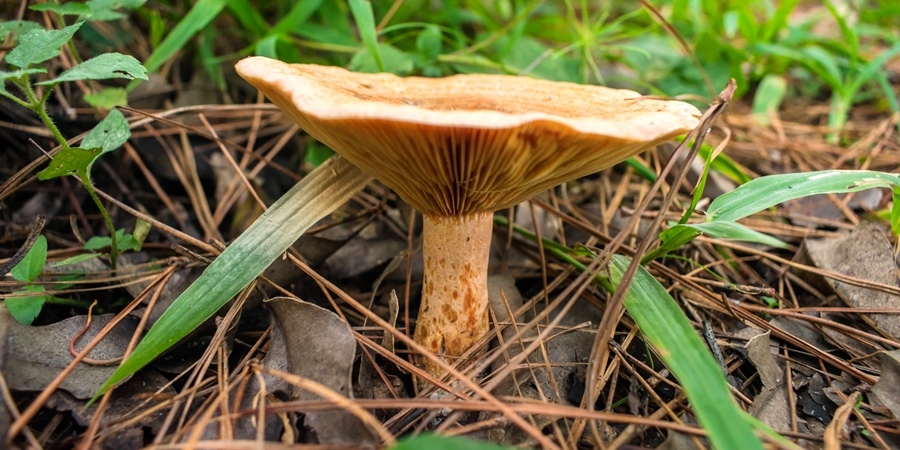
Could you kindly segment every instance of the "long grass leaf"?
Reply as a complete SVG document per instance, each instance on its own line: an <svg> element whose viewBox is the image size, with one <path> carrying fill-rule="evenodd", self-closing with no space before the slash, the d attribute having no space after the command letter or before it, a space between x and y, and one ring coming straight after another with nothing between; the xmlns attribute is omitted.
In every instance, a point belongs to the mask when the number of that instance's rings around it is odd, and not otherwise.
<svg viewBox="0 0 900 450"><path fill-rule="evenodd" d="M721 370L705 345L694 330L684 313L662 285L643 267L639 267L624 300L625 308L639 326L647 341L656 349L657 353L680 382L691 405L714 447L720 449L763 449L762 441L754 434L751 424L746 420L743 412L732 399L728 385ZM615 255L609 267L610 279L614 285L618 285L632 260L620 255Z"/></svg>
<svg viewBox="0 0 900 450"><path fill-rule="evenodd" d="M366 185L371 178L342 158L334 157L311 172L276 202L240 236L182 293L142 340L136 348L104 385L98 395L131 375L183 338L210 317L234 296L248 285L305 232L311 225L343 204Z"/></svg>

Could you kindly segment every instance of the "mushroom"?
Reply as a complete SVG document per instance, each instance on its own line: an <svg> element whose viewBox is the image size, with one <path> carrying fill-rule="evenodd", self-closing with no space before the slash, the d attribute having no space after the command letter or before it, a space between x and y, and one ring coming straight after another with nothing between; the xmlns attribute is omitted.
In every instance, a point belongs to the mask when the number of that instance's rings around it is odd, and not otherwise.
<svg viewBox="0 0 900 450"><path fill-rule="evenodd" d="M700 112L688 103L647 98L633 91L533 79L522 76L474 74L434 78L355 73L336 67L285 63L262 57L249 57L237 63L236 71L291 117L306 132L385 184L423 215L424 280L422 298L414 336L416 341L449 363L470 349L489 329L487 277L494 211L520 203L551 187L605 169L663 141L688 132L698 125ZM416 364L437 377L443 373L439 366L419 357Z"/></svg>

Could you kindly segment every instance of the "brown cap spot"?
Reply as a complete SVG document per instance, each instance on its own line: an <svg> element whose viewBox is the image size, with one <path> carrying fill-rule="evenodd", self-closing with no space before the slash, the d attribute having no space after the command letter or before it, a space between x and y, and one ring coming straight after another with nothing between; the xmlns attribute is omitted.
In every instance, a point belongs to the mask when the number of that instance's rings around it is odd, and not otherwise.
<svg viewBox="0 0 900 450"><path fill-rule="evenodd" d="M291 116L305 131L396 191L402 198L425 214L448 216L463 215L509 207L555 185L607 168L653 145L689 131L698 125L699 111L687 103L646 98L632 91L503 75L459 75L443 78L399 77L389 74L362 74L335 67L312 65L293 65L261 57L251 57L238 62L236 71Z"/></svg>

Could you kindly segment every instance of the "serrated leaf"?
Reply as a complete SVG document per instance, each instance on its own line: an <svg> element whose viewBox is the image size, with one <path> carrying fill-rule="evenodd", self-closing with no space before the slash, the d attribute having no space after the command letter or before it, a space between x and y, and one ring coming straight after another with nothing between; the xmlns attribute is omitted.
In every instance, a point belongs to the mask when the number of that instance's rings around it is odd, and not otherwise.
<svg viewBox="0 0 900 450"><path fill-rule="evenodd" d="M0 22L0 40L4 40L11 33L23 33L35 29L41 29L42 27L36 22L24 20L17 20L11 21Z"/></svg>
<svg viewBox="0 0 900 450"><path fill-rule="evenodd" d="M35 280L41 273L47 257L47 241L45 236L39 235L22 260L13 267L10 272L14 279L23 282L30 282Z"/></svg>
<svg viewBox="0 0 900 450"><path fill-rule="evenodd" d="M113 151L125 143L130 137L130 127L128 121L119 110L114 109L109 112L105 118L86 135L81 144L82 148L96 148L98 147L102 149L100 155Z"/></svg>
<svg viewBox="0 0 900 450"><path fill-rule="evenodd" d="M75 66L67 70L54 79L38 83L40 85L80 80L95 80L119 78L130 79L140 79L147 80L147 71L139 61L131 56L118 53L105 53Z"/></svg>
<svg viewBox="0 0 900 450"><path fill-rule="evenodd" d="M31 325L40 312L44 304L49 296L43 294L47 290L42 286L29 285L16 293L33 293L31 296L6 298L4 302L10 314L19 322L25 325Z"/></svg>
<svg viewBox="0 0 900 450"><path fill-rule="evenodd" d="M87 3L91 10L91 21L106 21L126 18L126 15L117 11L120 9L135 9L145 4L146 0L89 0Z"/></svg>
<svg viewBox="0 0 900 450"><path fill-rule="evenodd" d="M98 148L92 148L88 149L77 147L73 147L60 150L49 163L47 168L38 173L39 180L46 180L62 176L73 174L81 175L86 174L90 165L95 158L101 154L102 149Z"/></svg>
<svg viewBox="0 0 900 450"><path fill-rule="evenodd" d="M59 30L33 29L18 35L16 47L6 55L5 62L20 68L27 68L32 65L41 63L60 55L60 48L70 40L83 23L82 21Z"/></svg>
<svg viewBox="0 0 900 450"><path fill-rule="evenodd" d="M92 10L87 4L80 2L68 2L60 4L48 2L49 3L40 3L29 6L29 9L35 11L46 11L53 12L60 15L67 16L65 15L83 16L87 17L92 14Z"/></svg>
<svg viewBox="0 0 900 450"><path fill-rule="evenodd" d="M106 110L111 110L119 106L127 106L127 90L120 87L115 87L113 88L106 88L94 93L86 94L84 97L85 102L94 107Z"/></svg>

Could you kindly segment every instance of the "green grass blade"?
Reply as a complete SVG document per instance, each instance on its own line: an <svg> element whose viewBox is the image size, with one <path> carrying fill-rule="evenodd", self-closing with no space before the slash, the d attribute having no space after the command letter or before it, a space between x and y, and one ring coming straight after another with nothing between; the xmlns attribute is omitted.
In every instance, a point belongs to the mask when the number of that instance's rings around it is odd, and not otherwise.
<svg viewBox="0 0 900 450"><path fill-rule="evenodd" d="M259 12L256 6L252 5L248 0L228 0L227 6L236 20L246 29L252 33L258 38L265 35L269 29L269 25Z"/></svg>
<svg viewBox="0 0 900 450"><path fill-rule="evenodd" d="M375 62L381 72L385 71L384 63L379 49L375 22L371 4L368 0L349 0L350 8L358 29L361 38L367 50Z"/></svg>
<svg viewBox="0 0 900 450"><path fill-rule="evenodd" d="M282 19L280 19L272 29L271 33L292 33L301 28L306 21L317 11L323 2L323 0L301 0L294 5Z"/></svg>
<svg viewBox="0 0 900 450"><path fill-rule="evenodd" d="M248 285L305 232L311 225L343 204L367 184L371 178L342 158L335 157L311 172L276 202L222 253L213 262L194 283L184 291L147 334L132 353L103 386L99 395L137 371L188 334L216 312L236 294Z"/></svg>
<svg viewBox="0 0 900 450"><path fill-rule="evenodd" d="M764 449L761 440L754 434L752 425L745 418L744 413L731 398L729 387L720 368L677 304L658 281L640 266L624 299L625 308L639 326L647 341L656 349L658 354L682 385L689 401L701 424L708 433L713 446L718 449ZM632 260L615 254L609 267L611 282L617 286Z"/></svg>
<svg viewBox="0 0 900 450"><path fill-rule="evenodd" d="M165 39L153 52L144 64L148 71L155 72L167 61L183 48L192 37L205 28L218 16L227 3L227 0L198 0L190 10Z"/></svg>
<svg viewBox="0 0 900 450"><path fill-rule="evenodd" d="M892 188L900 186L900 175L874 171L852 170L831 170L825 171L774 175L757 178L730 192L717 197L710 205L707 211L708 221L735 221L787 201L811 195L855 192L873 188Z"/></svg>

